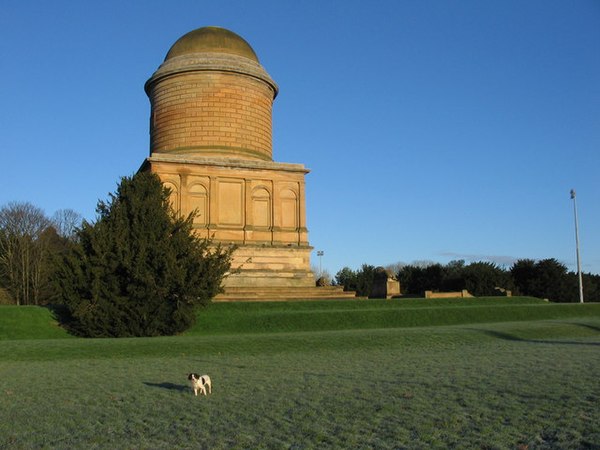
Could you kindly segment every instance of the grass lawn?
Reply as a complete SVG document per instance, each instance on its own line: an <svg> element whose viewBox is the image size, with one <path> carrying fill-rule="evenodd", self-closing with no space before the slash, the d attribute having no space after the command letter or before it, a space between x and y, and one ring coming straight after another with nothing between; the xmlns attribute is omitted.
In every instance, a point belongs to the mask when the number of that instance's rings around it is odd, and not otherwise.
<svg viewBox="0 0 600 450"><path fill-rule="evenodd" d="M265 303L257 302L213 303L200 314L197 325L190 330L187 334L206 335L217 334L310 331L387 328L447 325L552 319L559 319L571 317L600 317L600 303L577 304L551 303L532 297L483 297L464 299L460 298L448 299L356 300L335 300L308 302L279 302Z"/></svg>
<svg viewBox="0 0 600 450"><path fill-rule="evenodd" d="M7 339L40 339L63 338L69 337L66 331L60 327L49 310L46 308L31 306L14 306L0 305L0 341Z"/></svg>
<svg viewBox="0 0 600 450"><path fill-rule="evenodd" d="M0 448L224 448L257 449L364 448L599 449L600 441L600 316L597 312L560 318L486 323L478 322L453 325L268 332L236 333L215 332L210 334L197 329L178 337L125 339L0 339ZM229 309L249 309L249 317L302 310L307 314L311 309L308 303L300 305L267 304L263 307L232 304ZM190 370L209 374L213 380L213 396L194 398L185 378ZM225 305L205 312L225 314Z"/></svg>

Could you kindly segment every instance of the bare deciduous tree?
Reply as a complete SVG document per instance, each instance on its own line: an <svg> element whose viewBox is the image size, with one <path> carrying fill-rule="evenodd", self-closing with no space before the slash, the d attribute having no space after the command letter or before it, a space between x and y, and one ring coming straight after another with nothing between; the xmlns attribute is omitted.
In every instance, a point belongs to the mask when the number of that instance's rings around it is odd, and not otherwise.
<svg viewBox="0 0 600 450"><path fill-rule="evenodd" d="M397 275L407 264L401 261L398 261L398 262L385 266L385 269L391 272L392 274Z"/></svg>
<svg viewBox="0 0 600 450"><path fill-rule="evenodd" d="M0 208L0 281L11 295L17 305L26 304L38 304L42 281L43 266L47 253L47 243L43 233L52 224L41 209L27 202L12 202Z"/></svg>
<svg viewBox="0 0 600 450"><path fill-rule="evenodd" d="M325 269L319 269L321 268L315 266L311 266L311 270L314 276L315 280L322 283L327 283L324 285L329 285L331 284L333 279L329 272Z"/></svg>
<svg viewBox="0 0 600 450"><path fill-rule="evenodd" d="M72 240L75 234L75 230L80 227L83 219L82 215L71 209L60 209L53 214L51 221L58 235L67 239Z"/></svg>

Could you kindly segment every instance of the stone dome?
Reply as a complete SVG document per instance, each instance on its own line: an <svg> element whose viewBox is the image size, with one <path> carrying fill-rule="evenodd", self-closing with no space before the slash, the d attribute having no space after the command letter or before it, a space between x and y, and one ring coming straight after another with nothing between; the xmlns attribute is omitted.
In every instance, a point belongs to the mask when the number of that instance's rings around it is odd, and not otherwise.
<svg viewBox="0 0 600 450"><path fill-rule="evenodd" d="M187 33L177 40L172 46L165 57L165 61L178 56L186 55L196 53L222 53L231 54L247 58L259 63L258 57L250 45L241 37L235 33L227 29L211 26L196 29Z"/></svg>

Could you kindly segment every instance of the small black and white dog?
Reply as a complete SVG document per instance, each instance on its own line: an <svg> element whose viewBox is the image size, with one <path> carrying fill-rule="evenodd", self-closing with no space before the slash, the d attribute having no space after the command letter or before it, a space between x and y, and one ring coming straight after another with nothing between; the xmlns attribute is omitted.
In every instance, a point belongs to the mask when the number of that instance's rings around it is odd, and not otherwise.
<svg viewBox="0 0 600 450"><path fill-rule="evenodd" d="M201 376L195 373L191 373L188 375L188 379L190 382L195 396L197 396L199 391L203 395L207 396L207 387L209 395L212 389L211 386L211 378L207 375L203 375Z"/></svg>

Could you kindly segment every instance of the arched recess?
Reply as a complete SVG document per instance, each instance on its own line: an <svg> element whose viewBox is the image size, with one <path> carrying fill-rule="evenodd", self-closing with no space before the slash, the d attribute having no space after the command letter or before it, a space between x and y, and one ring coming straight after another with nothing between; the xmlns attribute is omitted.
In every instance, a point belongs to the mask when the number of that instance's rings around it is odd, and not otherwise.
<svg viewBox="0 0 600 450"><path fill-rule="evenodd" d="M195 183L188 189L189 195L189 201L188 203L190 212L196 210L196 215L194 218L194 224L202 226L208 224L208 191L205 186L199 183Z"/></svg>
<svg viewBox="0 0 600 450"><path fill-rule="evenodd" d="M281 213L282 221L281 226L284 228L289 228L298 229L298 198L297 193L290 189L285 189L280 193L281 203Z"/></svg>
<svg viewBox="0 0 600 450"><path fill-rule="evenodd" d="M270 192L264 187L257 187L252 192L252 225L256 227L262 227L267 228L271 227L272 223L271 216L272 218L271 196Z"/></svg>
<svg viewBox="0 0 600 450"><path fill-rule="evenodd" d="M166 181L162 184L170 190L169 200L171 207L177 214L180 210L179 192L178 188L176 184L170 181Z"/></svg>

